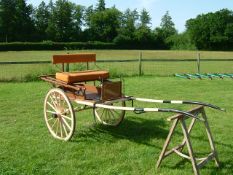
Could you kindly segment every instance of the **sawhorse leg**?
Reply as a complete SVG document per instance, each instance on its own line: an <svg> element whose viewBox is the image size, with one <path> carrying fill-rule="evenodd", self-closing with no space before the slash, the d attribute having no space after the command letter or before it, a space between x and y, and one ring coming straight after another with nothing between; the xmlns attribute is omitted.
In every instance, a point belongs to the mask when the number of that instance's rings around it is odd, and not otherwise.
<svg viewBox="0 0 233 175"><path fill-rule="evenodd" d="M176 115L169 118L168 120L173 122L168 135L165 142L156 165L157 169L160 166L163 159L173 153L177 153L181 157L189 159L191 161L193 169L195 175L199 175L200 173L200 168L205 165L208 161L214 159L215 161L216 166L219 167L219 162L218 157L214 143L212 135L210 129L204 109L204 106L199 106L189 111L187 112L189 112L196 115L201 114L207 134L209 143L210 144L211 152L207 157L201 158L197 158L195 157L190 138L190 133L195 123L196 119L193 118L187 129L187 127L185 121L188 117L181 114ZM180 121L181 125L181 126L183 133L184 138L181 144L167 151L167 149L171 140L173 134L177 125ZM188 151L188 155L183 154L182 151L185 145L187 145Z"/></svg>

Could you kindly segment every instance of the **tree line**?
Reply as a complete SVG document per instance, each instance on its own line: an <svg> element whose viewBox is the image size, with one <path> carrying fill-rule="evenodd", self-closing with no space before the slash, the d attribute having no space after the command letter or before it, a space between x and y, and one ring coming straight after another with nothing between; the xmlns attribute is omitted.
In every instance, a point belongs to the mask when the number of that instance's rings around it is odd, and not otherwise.
<svg viewBox="0 0 233 175"><path fill-rule="evenodd" d="M54 3L52 0L47 4L43 1L36 7L26 3L26 0L0 0L0 42L39 42L43 41L64 42L85 42L98 41L116 44L126 48L134 46L138 48L151 49L188 49L221 50L233 50L233 12L227 9L223 9L214 13L202 14L193 19L186 20L186 31L182 33L178 33L170 15L167 11L162 18L160 26L152 29L151 24L151 17L146 9L139 11L137 9L121 11L114 6L109 8L106 7L105 0L98 0L96 4L86 7L82 5L73 3L68 0L56 0Z"/></svg>

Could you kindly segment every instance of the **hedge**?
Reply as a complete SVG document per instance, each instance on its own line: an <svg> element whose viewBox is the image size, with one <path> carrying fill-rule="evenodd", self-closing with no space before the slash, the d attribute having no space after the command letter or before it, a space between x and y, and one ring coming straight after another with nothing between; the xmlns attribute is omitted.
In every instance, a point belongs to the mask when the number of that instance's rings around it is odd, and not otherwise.
<svg viewBox="0 0 233 175"><path fill-rule="evenodd" d="M74 50L95 49L102 49L100 50L107 49L142 49L140 50L148 49L146 50L155 49L164 49L159 47L154 43L139 43L135 42L127 43L128 42L120 43L108 43L96 41L86 42L58 42L46 41L44 42L16 42L6 43L0 42L0 51L20 51L41 50Z"/></svg>
<svg viewBox="0 0 233 175"><path fill-rule="evenodd" d="M35 50L70 50L89 49L117 49L117 46L113 43L95 42L67 42L69 43L61 42L36 42L38 43L30 42L13 42L11 43L0 43L0 51L16 51Z"/></svg>

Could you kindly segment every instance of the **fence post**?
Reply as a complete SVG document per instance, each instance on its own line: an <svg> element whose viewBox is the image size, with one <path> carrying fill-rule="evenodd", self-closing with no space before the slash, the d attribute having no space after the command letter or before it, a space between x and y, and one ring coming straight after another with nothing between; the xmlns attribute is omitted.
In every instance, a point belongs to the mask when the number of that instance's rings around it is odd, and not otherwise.
<svg viewBox="0 0 233 175"><path fill-rule="evenodd" d="M143 75L142 74L142 52L140 52L139 59L139 76Z"/></svg>
<svg viewBox="0 0 233 175"><path fill-rule="evenodd" d="M200 75L200 61L201 57L200 59L200 53L198 53L197 56L197 70Z"/></svg>

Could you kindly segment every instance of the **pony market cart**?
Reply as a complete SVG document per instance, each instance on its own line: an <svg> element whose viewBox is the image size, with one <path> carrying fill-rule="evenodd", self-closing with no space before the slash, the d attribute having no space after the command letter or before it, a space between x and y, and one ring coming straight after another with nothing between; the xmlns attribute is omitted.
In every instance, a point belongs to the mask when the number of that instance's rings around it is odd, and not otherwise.
<svg viewBox="0 0 233 175"><path fill-rule="evenodd" d="M62 71L57 73L54 75L45 75L39 78L52 84L53 88L46 95L44 103L44 117L49 131L54 138L67 141L71 138L75 130L76 123L75 112L79 112L88 109L92 109L95 121L104 125L117 126L123 121L126 111L132 111L138 114L149 112L167 112L178 113L168 119L173 122L173 123L162 151L156 167L159 167L162 160L172 153L177 153L178 155L191 160L195 174L199 174L199 169L209 160L214 159L218 167L218 160L212 137L204 110L204 107L209 107L220 110L222 109L213 105L200 102L187 101L161 100L150 99L127 96L122 93L122 81L111 81L109 78L109 72L101 70L90 70L74 72L64 72L65 63L68 67L70 63L87 63L87 70L89 66L88 62L96 62L96 54L83 54L55 55L53 57L53 64L62 64ZM201 158L195 158L193 152L189 134L195 122L196 121L203 121L206 129L211 148L211 152L207 157ZM160 108L151 108L135 107L133 101L140 101L150 103L161 103L184 104L195 104L201 105L189 111L182 111L174 109ZM183 130L184 138L182 143L168 151L167 150L171 137L178 122L180 122ZM188 147L189 155L182 154L182 150L185 145ZM187 128L185 121L187 119L192 119L191 125ZM126 106L127 100L132 102L130 107ZM77 106L73 108L73 104L77 104ZM197 114L202 114L201 118Z"/></svg>

